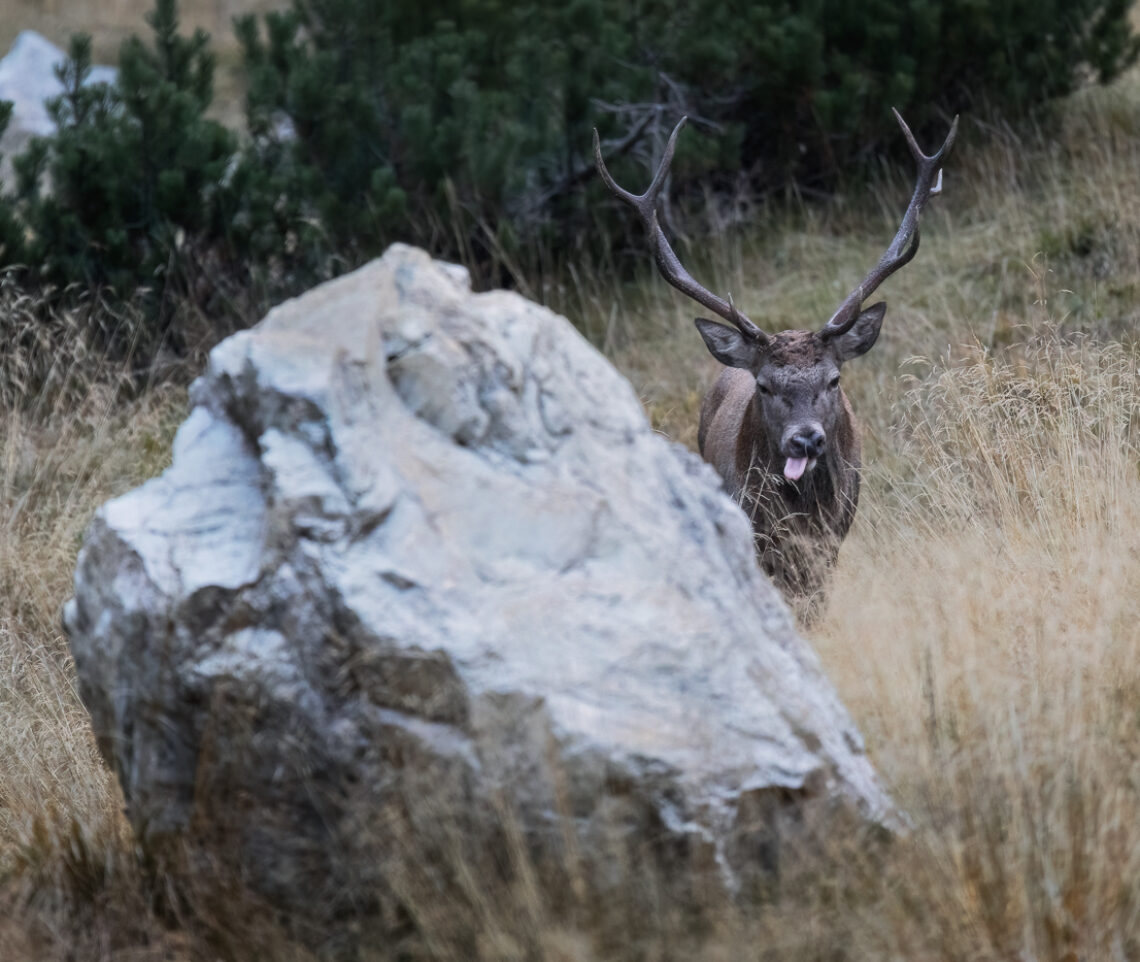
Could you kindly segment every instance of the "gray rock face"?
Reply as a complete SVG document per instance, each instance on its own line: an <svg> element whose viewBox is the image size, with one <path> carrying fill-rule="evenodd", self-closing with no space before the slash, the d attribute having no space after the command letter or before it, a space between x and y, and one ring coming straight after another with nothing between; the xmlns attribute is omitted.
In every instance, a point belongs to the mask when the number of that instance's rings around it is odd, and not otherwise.
<svg viewBox="0 0 1140 962"><path fill-rule="evenodd" d="M178 434L169 471L99 510L85 540L65 618L81 686L102 751L122 781L131 822L149 847L180 839L239 867L251 887L296 919L323 920L351 911L382 918L397 898L384 873L400 851L430 863L430 820L494 845L507 809L540 863L564 853L568 825L583 863L618 884L602 840L649 846L659 858L700 859L732 887L771 867L777 812L811 798L831 801L878 822L891 816L853 725L754 559L749 524L702 461L652 431L628 383L562 318L511 293L471 294L464 271L395 245L381 259L273 310L257 327L220 343L192 392L193 410Z"/></svg>
<svg viewBox="0 0 1140 962"><path fill-rule="evenodd" d="M13 101L11 121L0 140L0 181L11 184L11 158L21 152L33 136L50 136L56 128L45 103L63 92L63 87L54 70L68 59L65 52L34 31L25 30L19 33L10 50L0 61L0 100ZM94 66L86 83L114 83L118 72L112 67Z"/></svg>

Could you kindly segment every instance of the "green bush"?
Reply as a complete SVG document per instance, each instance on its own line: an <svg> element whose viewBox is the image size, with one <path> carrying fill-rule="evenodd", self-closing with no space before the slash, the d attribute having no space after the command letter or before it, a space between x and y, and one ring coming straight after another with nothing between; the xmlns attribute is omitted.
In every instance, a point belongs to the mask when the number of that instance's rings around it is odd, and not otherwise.
<svg viewBox="0 0 1140 962"><path fill-rule="evenodd" d="M897 140L888 107L897 106L918 130L932 126L941 135L949 116L964 110L996 110L1012 119L1071 91L1089 74L1106 83L1137 58L1137 43L1128 22L1128 0L911 0L903 5L892 0L779 2L752 3L745 0L700 0L675 7L661 23L658 43L663 68L693 93L693 105L714 120L741 128L740 154L728 158L733 168L751 169L755 182L767 186L812 176L831 176L885 137Z"/></svg>
<svg viewBox="0 0 1140 962"><path fill-rule="evenodd" d="M1088 73L1109 81L1137 57L1124 0L869 0L859 5L843 0L691 0L683 4L652 4L635 0L574 0L567 4L523 4L500 0L443 0L429 6L414 0L294 0L291 11L238 23L250 75L249 118L256 139L249 162L287 196L293 223L315 225L295 234L295 256L310 267L332 252L353 262L402 238L485 270L484 282L541 269L544 257L578 256L591 237L623 229L628 217L592 227L603 193L592 174L590 128L616 143L642 119L651 133L614 172L631 184L644 183L649 159L681 112L697 117L675 164L677 184L705 175L735 181L742 170L757 191L797 182L829 184L838 172L898 141L888 106L899 106L918 132L940 136L951 113L982 106L1014 117L1071 90ZM280 137L281 121L290 122L293 140Z"/></svg>
<svg viewBox="0 0 1140 962"><path fill-rule="evenodd" d="M502 0L447 0L429 5L401 0L379 3L350 0L302 0L286 12L266 15L263 31L252 16L237 23L249 76L248 123L255 142L247 157L247 187L271 181L294 226L293 262L313 266L332 253L355 261L401 238L474 265L502 265L517 255L523 243L565 241L567 196L590 168L585 150L596 115L591 98L623 99L645 86L646 68L634 66L629 30L632 8L616 21L595 0L575 0L568 4L523 4ZM281 137L282 120L292 135Z"/></svg>
<svg viewBox="0 0 1140 962"><path fill-rule="evenodd" d="M165 336L180 300L202 292L201 259L224 235L227 167L233 162L237 137L204 114L211 104L214 61L204 32L185 39L178 32L176 0L159 0L148 20L153 30L153 47L132 36L122 47L117 84L85 84L91 65L89 37L73 37L68 60L59 72L65 91L48 106L58 130L52 137L36 139L15 161L16 192L1 209L24 225L24 232L8 232L0 219L0 238L6 239L4 261L21 264L35 283L63 290L74 285L140 301L150 319L149 340Z"/></svg>
<svg viewBox="0 0 1140 962"><path fill-rule="evenodd" d="M675 162L674 191L722 183L773 191L791 183L829 185L839 173L900 144L887 107L899 106L920 135L941 136L950 113L983 107L1016 117L1068 91L1087 76L1109 81L1138 55L1124 0L865 0L689 0L684 4L651 4L643 0L571 0L560 5L494 0L294 0L289 10L237 21L247 77L247 135L242 142L208 117L214 65L205 34L178 35L176 0L156 0L150 46L134 37L122 47L118 84L85 86L91 44L77 37L62 76L66 90L51 108L60 130L14 160L19 183L0 205L0 262L21 265L35 284L107 289L143 301L152 343L181 334L171 327L179 305L191 301L208 316L263 305L357 264L400 239L471 266L480 284L509 282L598 251L636 226L609 201L592 168L591 128L598 126L619 181L640 186L670 127L683 112L695 119Z"/></svg>

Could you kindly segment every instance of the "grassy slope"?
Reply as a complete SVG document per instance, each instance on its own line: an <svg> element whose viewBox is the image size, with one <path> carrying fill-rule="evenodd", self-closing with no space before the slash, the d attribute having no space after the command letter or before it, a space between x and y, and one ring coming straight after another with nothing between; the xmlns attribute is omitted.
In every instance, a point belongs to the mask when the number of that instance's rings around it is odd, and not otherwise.
<svg viewBox="0 0 1140 962"><path fill-rule="evenodd" d="M720 926L681 943L682 924L663 912L660 934L642 947L647 958L1134 958L1140 955L1140 766L1140 659L1137 428L1140 364L1119 340L1133 332L1140 306L1140 91L1132 78L1112 89L1081 94L1066 106L1061 136L1038 138L973 127L949 165L945 195L930 206L921 253L883 292L891 305L880 344L844 374L868 433L866 484L856 527L842 553L830 613L813 637L826 668L862 728L879 769L914 822L913 831L873 865L862 848L833 839L816 851L808 879L787 878L782 899L755 917L726 913ZM0 847L0 959L209 957L159 921L154 888L140 876L113 782L95 755L57 624L80 534L95 505L159 469L185 399L176 388L128 403L97 386L54 415L0 413ZM720 276L690 266L770 326L819 324L877 256L894 230L910 186L901 174L885 178L874 196L788 219L757 212L763 227L754 240L723 239L712 257ZM691 445L700 393L716 373L691 326L691 307L648 275L645 283L619 290L592 279L553 293L630 375L661 430ZM591 931L533 932L541 905L528 913L511 908L478 947L483 958L516 958L533 942L544 958L595 959Z"/></svg>
<svg viewBox="0 0 1140 962"><path fill-rule="evenodd" d="M780 957L823 957L840 950L857 958L1135 958L1140 950L1140 728L1136 697L1140 690L1140 477L1140 358L1132 348L1140 313L1140 89L1132 76L1111 89L1085 92L1066 105L1059 138L974 129L948 165L946 194L930 205L921 252L882 292L891 306L877 348L845 369L844 380L868 432L864 493L853 535L844 547L828 616L812 637L827 670L864 732L877 766L916 825L884 870L862 871L859 854L838 846L824 870L844 893L824 885L770 913L748 942L783 947ZM879 255L905 206L909 185L900 180L880 185L873 205L850 204L774 226L751 249L726 241L718 284L768 327L818 325ZM626 295L625 331L599 311L593 315L663 431L692 445L699 397L716 372L691 326L692 306L654 279ZM660 336L643 343L634 334L653 324Z"/></svg>

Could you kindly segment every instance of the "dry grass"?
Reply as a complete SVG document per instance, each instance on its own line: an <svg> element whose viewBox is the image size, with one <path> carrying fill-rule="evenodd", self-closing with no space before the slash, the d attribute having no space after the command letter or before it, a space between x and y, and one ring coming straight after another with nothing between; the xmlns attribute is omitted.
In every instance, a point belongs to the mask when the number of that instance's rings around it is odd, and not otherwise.
<svg viewBox="0 0 1140 962"><path fill-rule="evenodd" d="M864 731L877 764L916 826L899 850L873 931L862 932L865 958L909 945L911 956L962 958L1135 958L1140 934L1140 768L1140 684L1140 481L1138 477L1140 382L1136 355L1111 343L1062 344L1051 338L1000 360L979 351L953 365L932 370L899 399L895 432L902 469L876 464L858 532L846 548L829 616L816 640L826 665Z"/></svg>
<svg viewBox="0 0 1140 962"><path fill-rule="evenodd" d="M768 945L772 958L1140 959L1140 398L1140 356L1133 345L1140 308L1140 143L1135 106L1140 96L1133 76L1111 90L1085 92L1065 107L1059 137L978 129L950 163L946 195L931 210L917 262L887 284L890 308L879 345L844 374L869 435L864 493L854 533L843 549L829 612L813 637L828 672L863 730L876 764L914 826L881 863L839 842L811 861L810 883L757 919L736 921L730 929L745 945ZM888 180L877 191L878 218L854 205L792 218L721 272L720 284L771 327L817 325L881 250L906 199L905 184ZM692 444L695 400L715 373L690 325L689 305L667 293L634 291L626 297L638 331L641 311L654 313L662 336L647 342L627 333L617 354L664 431Z"/></svg>
<svg viewBox="0 0 1140 962"><path fill-rule="evenodd" d="M491 894L469 878L465 910L423 897L418 917L437 934L426 954L459 959L903 959L1132 960L1140 957L1140 362L1132 341L1140 308L1140 90L1132 76L1111 90L1082 93L1065 107L1059 134L971 127L949 166L946 194L929 209L921 254L884 291L891 305L879 345L844 374L869 435L864 494L854 532L842 551L830 608L813 640L913 829L882 853L853 836L817 838L759 912L713 906L697 926L678 906L661 903L641 918L619 900L602 916L558 916L529 885ZM139 866L112 779L96 756L57 623L80 534L96 504L160 469L185 401L174 387L126 403L106 378L52 378L27 357L39 382L71 384L68 404L48 404L49 391L0 415L0 779L0 959L202 958L243 954L240 934L223 946L183 934ZM905 173L886 173L872 198L791 214L760 210L762 236L723 238L695 270L771 327L820 324L891 236L908 190ZM583 277L551 292L631 376L661 431L692 445L700 394L716 371L692 329L690 307L655 280L620 289ZM245 945L246 958L284 957ZM416 903L416 879L403 880Z"/></svg>
<svg viewBox="0 0 1140 962"><path fill-rule="evenodd" d="M70 575L82 533L96 505L163 469L182 402L179 390L158 388L139 401L123 402L124 375L86 352L80 316L60 314L38 324L26 300L5 286L0 291L0 310L6 350L0 369L0 396L24 389L21 402L0 409L0 674L0 906L0 959L104 958L123 943L154 943L154 933L147 933L148 900L114 779L96 752L88 718L75 691L73 671L60 626L59 609L70 590Z"/></svg>

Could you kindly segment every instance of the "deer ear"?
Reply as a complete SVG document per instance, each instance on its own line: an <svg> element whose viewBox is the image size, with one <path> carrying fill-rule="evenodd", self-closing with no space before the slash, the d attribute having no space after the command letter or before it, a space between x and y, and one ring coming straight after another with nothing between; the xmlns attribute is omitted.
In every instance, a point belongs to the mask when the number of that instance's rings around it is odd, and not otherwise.
<svg viewBox="0 0 1140 962"><path fill-rule="evenodd" d="M710 352L716 360L727 366L747 369L753 367L759 346L757 341L745 337L741 332L722 324L703 318L696 318L695 324Z"/></svg>
<svg viewBox="0 0 1140 962"><path fill-rule="evenodd" d="M859 315L851 329L834 340L834 348L837 362L842 363L867 352L875 343L879 335L886 308L886 302L878 302L865 310Z"/></svg>

